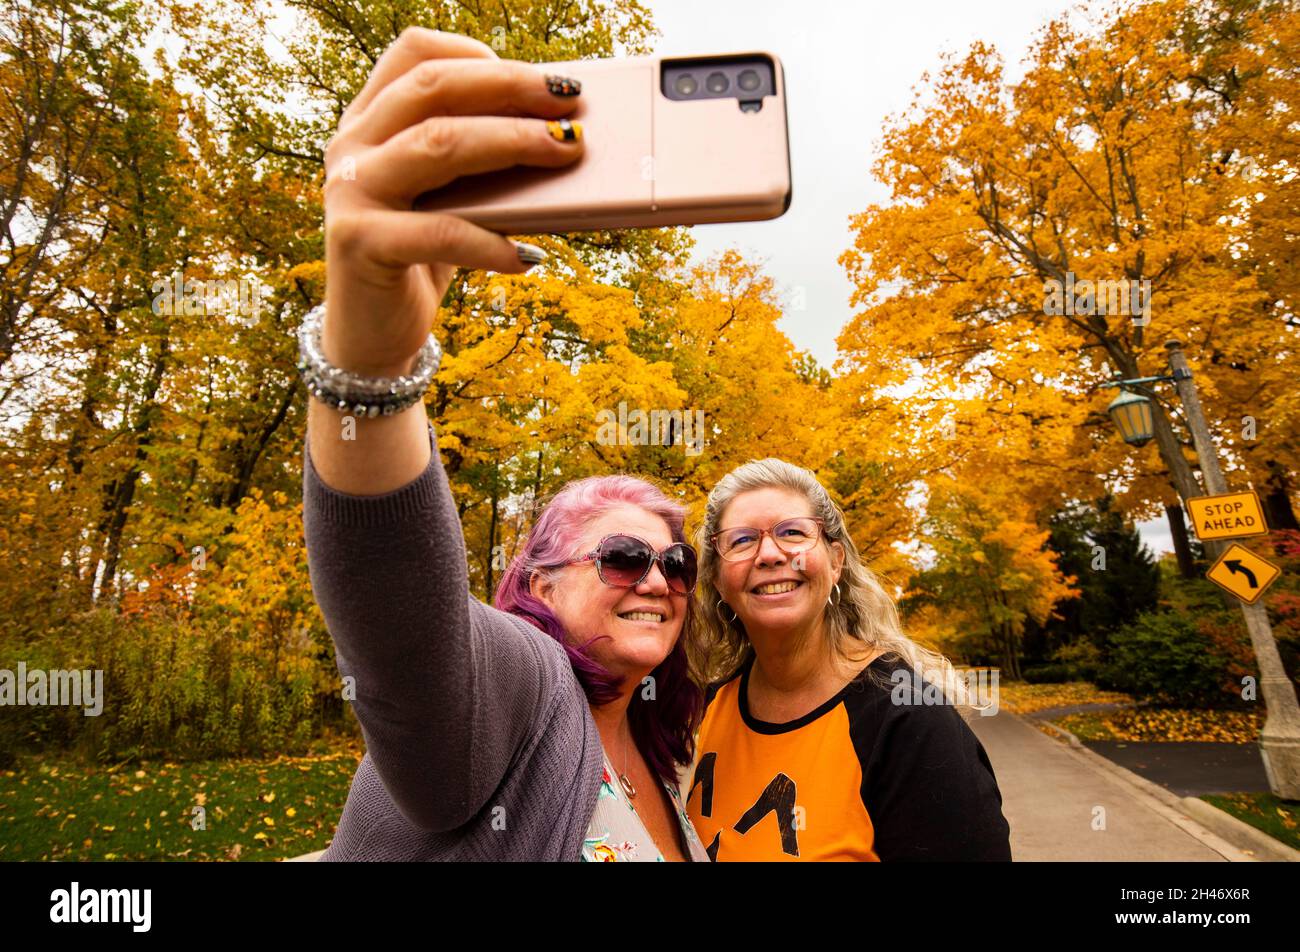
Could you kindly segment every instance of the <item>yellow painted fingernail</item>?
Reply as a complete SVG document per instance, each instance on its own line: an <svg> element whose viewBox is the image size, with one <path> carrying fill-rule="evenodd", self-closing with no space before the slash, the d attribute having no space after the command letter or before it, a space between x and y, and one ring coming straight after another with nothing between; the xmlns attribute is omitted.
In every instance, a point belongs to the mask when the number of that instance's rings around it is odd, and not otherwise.
<svg viewBox="0 0 1300 952"><path fill-rule="evenodd" d="M557 140L563 142L579 141L582 137L582 126L580 122L571 122L567 118L554 121L547 121L547 128L550 135Z"/></svg>

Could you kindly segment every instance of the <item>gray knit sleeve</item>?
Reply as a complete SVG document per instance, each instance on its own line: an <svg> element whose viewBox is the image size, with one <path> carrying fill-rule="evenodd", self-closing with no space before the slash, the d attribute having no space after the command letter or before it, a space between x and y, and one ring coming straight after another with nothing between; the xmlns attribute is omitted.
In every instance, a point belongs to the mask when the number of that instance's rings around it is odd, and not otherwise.
<svg viewBox="0 0 1300 952"><path fill-rule="evenodd" d="M519 750L538 729L545 703L556 689L555 665L546 661L538 639L548 637L526 622L482 604L470 595L461 525L430 425L432 459L424 472L409 484L382 495L358 496L336 491L322 482L311 461L309 443L304 439L303 520L312 589L333 640L340 674L354 693L353 705L371 758L392 800L411 824L424 830L445 831L457 828L474 816L497 789Z"/></svg>

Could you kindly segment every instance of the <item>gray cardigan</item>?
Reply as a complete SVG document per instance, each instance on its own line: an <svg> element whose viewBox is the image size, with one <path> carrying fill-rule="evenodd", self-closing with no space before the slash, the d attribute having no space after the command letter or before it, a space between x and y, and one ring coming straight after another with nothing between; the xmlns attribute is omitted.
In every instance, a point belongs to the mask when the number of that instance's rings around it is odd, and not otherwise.
<svg viewBox="0 0 1300 952"><path fill-rule="evenodd" d="M432 460L416 480L382 496L357 496L335 491L319 480L304 438L303 519L312 589L333 640L341 676L353 679L354 707L368 749L357 770L333 841L321 861L386 860L577 860L596 802L603 763L602 745L584 693L560 644L531 624L479 602L469 592L462 529L430 425Z"/></svg>

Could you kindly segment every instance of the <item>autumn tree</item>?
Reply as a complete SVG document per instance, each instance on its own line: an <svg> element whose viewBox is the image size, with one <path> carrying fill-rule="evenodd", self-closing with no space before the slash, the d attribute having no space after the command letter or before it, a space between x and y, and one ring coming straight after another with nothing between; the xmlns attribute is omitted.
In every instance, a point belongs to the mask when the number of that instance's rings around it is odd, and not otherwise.
<svg viewBox="0 0 1300 952"><path fill-rule="evenodd" d="M30 516L25 557L44 574L40 583L15 587L11 604L31 603L27 623L130 590L158 565L185 566L198 546L214 570L226 563L238 508L254 489L296 494L300 477L302 392L295 372L297 323L325 294L319 192L322 147L381 51L408 25L425 24L480 36L505 56L551 59L642 49L651 27L636 3L499 3L473 12L467 4L375 4L357 9L324 2L301 5L284 49L271 41L273 9L262 2L176 5L151 13L131 4L7 5L0 73L9 93L0 116L6 154L3 197L9 239L0 298L6 319L0 392L15 410L6 452L16 486L46 485L49 499L16 487L6 503ZM678 230L583 235L572 247L595 271L612 282L681 254L686 243ZM255 308L215 306L203 288L236 283L255 292ZM158 26L175 42L146 62L145 39ZM448 339L449 368L467 355L460 340ZM464 297L480 278L466 274L455 291Z"/></svg>
<svg viewBox="0 0 1300 952"><path fill-rule="evenodd" d="M1293 119L1300 107L1300 11L1294 4L1253 0L1224 0L1189 10L1183 26L1185 48L1200 52L1200 67L1189 80L1218 106L1219 120L1210 131L1219 153L1220 167L1233 188L1233 214L1227 219L1232 231L1232 259L1239 272L1251 278L1264 292L1260 316L1288 328L1291 341L1300 329L1300 260L1294 236L1300 233L1300 200L1294 180L1300 169L1300 141ZM1237 360L1215 348L1210 351L1220 389L1221 434L1241 460L1253 484L1259 487L1269 525L1276 530L1300 530L1292 503L1295 490L1296 435L1300 430L1300 388L1279 385L1268 360Z"/></svg>
<svg viewBox="0 0 1300 952"><path fill-rule="evenodd" d="M9 477L56 492L31 511L42 513L39 541L29 552L40 553L40 581L14 597L33 606L21 623L34 622L66 590L73 605L89 603L97 586L112 586L126 542L126 526L142 481L151 445L158 439L164 421L164 381L171 366L171 326L152 309L151 278L156 271L191 257L196 243L185 235L189 152L177 136L179 102L168 83L151 81L135 51L154 22L135 6L124 4L81 5L60 3L40 10L21 4L6 6L7 50L0 64L9 87L0 143L6 155L7 248L0 293L7 316L3 370L15 415L6 438Z"/></svg>
<svg viewBox="0 0 1300 952"><path fill-rule="evenodd" d="M918 446L946 449L949 465L972 484L1012 480L1042 508L1115 491L1121 506L1135 517L1151 517L1168 501L1203 494L1176 401L1168 388L1146 389L1155 406L1155 443L1137 453L1118 442L1104 409L1115 393L1099 386L1115 376L1140 377L1165 372L1164 340L1174 335L1187 342L1206 404L1216 408L1230 467L1246 477L1239 437L1243 415L1260 421L1265 456L1291 474L1297 466L1294 434L1279 426L1293 404L1296 351L1285 303L1272 298L1263 271L1240 252L1256 235L1238 210L1252 143L1231 132L1222 99L1193 78L1232 70L1223 47L1196 41L1187 24L1215 15L1206 4L1176 1L1117 6L1094 23L1075 26L1067 16L1046 26L1036 43L1023 81L1009 85L995 51L980 43L922 83L911 109L888 125L875 171L892 189L891 199L855 217L855 245L840 258L856 286L853 301L860 310L839 338L846 380L865 407L895 402L910 422ZM1120 281L1151 290L1149 315L1094 292L1058 314L1048 304L1050 283L1075 281ZM1271 109L1290 87L1279 65L1284 55L1266 43L1258 57L1272 57L1272 80L1239 75ZM1231 55L1295 15L1286 5L1259 5Z"/></svg>
<svg viewBox="0 0 1300 952"><path fill-rule="evenodd" d="M1041 625L1056 616L1054 610L1059 601L1076 597L1081 593L1071 585L1078 580L1059 571L1057 554L1046 545L1050 532L1039 529L1033 509L1015 495L1013 487L991 488L970 486L952 478L937 478L932 484L922 539L933 552L933 565L917 573L903 602L910 614L929 607L930 630L920 629L919 634L966 655L994 657L1008 678L1020 679L1021 638L1028 618Z"/></svg>

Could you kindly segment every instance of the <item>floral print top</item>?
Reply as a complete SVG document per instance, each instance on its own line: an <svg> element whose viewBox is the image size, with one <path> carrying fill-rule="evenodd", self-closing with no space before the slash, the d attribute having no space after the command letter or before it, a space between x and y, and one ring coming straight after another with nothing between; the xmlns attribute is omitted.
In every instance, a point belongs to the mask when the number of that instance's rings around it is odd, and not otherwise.
<svg viewBox="0 0 1300 952"><path fill-rule="evenodd" d="M581 851L581 860L587 862L663 862L664 858L622 787L606 754L603 762L601 784L596 804ZM688 849L689 860L696 862L710 862L709 858L686 812L678 789L665 783L664 788L668 794L682 832L682 840Z"/></svg>

